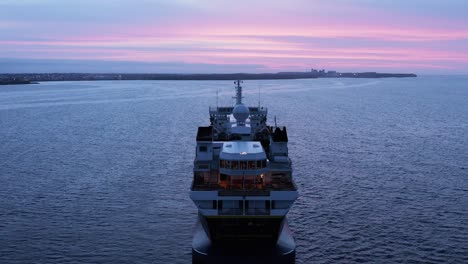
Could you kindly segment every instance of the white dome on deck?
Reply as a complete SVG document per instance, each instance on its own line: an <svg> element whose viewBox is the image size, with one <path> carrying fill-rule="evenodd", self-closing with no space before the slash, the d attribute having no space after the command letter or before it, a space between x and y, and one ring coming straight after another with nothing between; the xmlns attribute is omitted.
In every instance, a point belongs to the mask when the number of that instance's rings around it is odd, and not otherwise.
<svg viewBox="0 0 468 264"><path fill-rule="evenodd" d="M245 123L246 119L249 117L250 113L249 109L243 104L237 104L234 108L232 113L237 122L244 123Z"/></svg>

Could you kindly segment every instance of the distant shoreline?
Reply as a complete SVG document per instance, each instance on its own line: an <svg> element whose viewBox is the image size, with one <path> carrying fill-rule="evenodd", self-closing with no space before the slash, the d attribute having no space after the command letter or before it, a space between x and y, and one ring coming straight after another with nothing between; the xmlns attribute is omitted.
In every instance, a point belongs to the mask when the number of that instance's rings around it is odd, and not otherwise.
<svg viewBox="0 0 468 264"><path fill-rule="evenodd" d="M30 84L39 84L36 82L32 82L28 80L0 80L0 85L13 85Z"/></svg>
<svg viewBox="0 0 468 264"><path fill-rule="evenodd" d="M0 74L0 85L27 84L31 84L39 82L60 81L87 81L110 80L238 80L264 80L287 79L304 79L327 78L398 78L417 77L417 74L395 73L382 73L372 72L350 73L340 73L334 72L330 73L320 72L280 72L278 73L257 73L259 74L245 73L217 74L105 74L83 73L52 73L46 74L42 73L20 74Z"/></svg>

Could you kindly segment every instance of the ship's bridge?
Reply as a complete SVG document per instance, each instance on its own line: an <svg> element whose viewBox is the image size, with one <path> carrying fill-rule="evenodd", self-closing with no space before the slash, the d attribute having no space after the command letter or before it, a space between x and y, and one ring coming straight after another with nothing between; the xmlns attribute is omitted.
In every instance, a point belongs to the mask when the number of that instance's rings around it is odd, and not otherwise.
<svg viewBox="0 0 468 264"><path fill-rule="evenodd" d="M254 172L254 171L263 170L266 168L266 159L267 157L260 142L244 141L233 141L229 142L224 142L220 154L220 173L226 173L231 175L242 174L249 171Z"/></svg>

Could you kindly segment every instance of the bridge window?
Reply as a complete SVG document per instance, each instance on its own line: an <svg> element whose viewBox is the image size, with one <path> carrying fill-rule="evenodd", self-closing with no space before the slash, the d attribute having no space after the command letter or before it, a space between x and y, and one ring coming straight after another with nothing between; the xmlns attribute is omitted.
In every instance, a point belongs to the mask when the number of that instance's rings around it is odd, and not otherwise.
<svg viewBox="0 0 468 264"><path fill-rule="evenodd" d="M222 168L237 170L253 170L263 168L267 167L266 166L266 160L259 160L241 161L233 160L235 161L224 160L220 160L219 163L219 167Z"/></svg>
<svg viewBox="0 0 468 264"><path fill-rule="evenodd" d="M199 149L200 152L207 152L207 146L200 146Z"/></svg>
<svg viewBox="0 0 468 264"><path fill-rule="evenodd" d="M243 170L247 169L247 161L242 161L240 162L241 166L240 168Z"/></svg>

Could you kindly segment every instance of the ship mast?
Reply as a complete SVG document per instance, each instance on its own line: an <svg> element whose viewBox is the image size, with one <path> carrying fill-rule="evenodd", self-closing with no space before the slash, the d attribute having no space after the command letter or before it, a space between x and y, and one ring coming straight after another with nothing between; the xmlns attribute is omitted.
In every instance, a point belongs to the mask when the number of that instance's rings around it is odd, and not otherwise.
<svg viewBox="0 0 468 264"><path fill-rule="evenodd" d="M250 114L249 108L245 106L242 102L242 87L239 85L243 82L240 80L238 80L233 83L236 84L236 96L234 97L236 100L236 104L233 109L232 112L233 115L236 120L237 124L237 126L245 126L245 123Z"/></svg>
<svg viewBox="0 0 468 264"><path fill-rule="evenodd" d="M233 83L237 86L235 87L236 89L236 97L232 97L236 99L236 105L242 104L242 87L239 85L244 82L240 81L242 80L238 80Z"/></svg>

